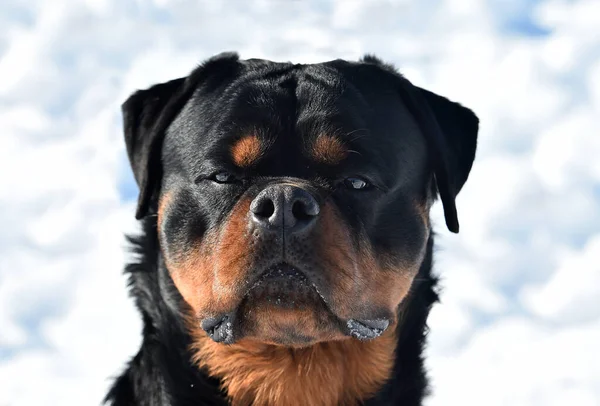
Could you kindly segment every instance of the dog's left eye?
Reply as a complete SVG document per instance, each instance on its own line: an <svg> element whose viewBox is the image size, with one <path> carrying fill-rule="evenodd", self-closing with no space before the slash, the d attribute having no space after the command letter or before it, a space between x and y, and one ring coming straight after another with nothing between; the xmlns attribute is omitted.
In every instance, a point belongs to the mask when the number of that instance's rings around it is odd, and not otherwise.
<svg viewBox="0 0 600 406"><path fill-rule="evenodd" d="M344 181L345 185L350 189L360 190L368 188L370 185L368 182L363 179L356 177L349 177L351 178L346 178Z"/></svg>
<svg viewBox="0 0 600 406"><path fill-rule="evenodd" d="M219 172L214 175L212 177L215 182L220 183L231 183L235 181L237 181L236 180L235 176L228 172L222 171L224 172Z"/></svg>

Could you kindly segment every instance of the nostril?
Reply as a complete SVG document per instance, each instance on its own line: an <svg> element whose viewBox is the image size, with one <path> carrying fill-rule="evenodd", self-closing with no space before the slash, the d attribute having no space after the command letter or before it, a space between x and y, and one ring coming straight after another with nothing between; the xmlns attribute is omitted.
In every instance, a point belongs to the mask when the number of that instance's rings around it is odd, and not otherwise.
<svg viewBox="0 0 600 406"><path fill-rule="evenodd" d="M308 220L318 215L319 213L319 208L317 203L311 200L307 202L301 200L297 200L292 207L292 213L295 218L299 220Z"/></svg>
<svg viewBox="0 0 600 406"><path fill-rule="evenodd" d="M301 230L308 230L307 226L314 224L320 210L317 200L307 191L295 186L285 184L281 185L277 184L268 186L259 193L250 204L250 209L252 220L259 227L270 232L274 232L282 228L289 229L293 232L297 232Z"/></svg>
<svg viewBox="0 0 600 406"><path fill-rule="evenodd" d="M305 220L311 217L307 212L306 207L304 203L300 201L296 201L293 205L292 209L292 213L295 218L299 220Z"/></svg>
<svg viewBox="0 0 600 406"><path fill-rule="evenodd" d="M271 217L274 213L275 211L275 207L273 201L269 199L264 199L254 208L253 212L256 216L267 219Z"/></svg>

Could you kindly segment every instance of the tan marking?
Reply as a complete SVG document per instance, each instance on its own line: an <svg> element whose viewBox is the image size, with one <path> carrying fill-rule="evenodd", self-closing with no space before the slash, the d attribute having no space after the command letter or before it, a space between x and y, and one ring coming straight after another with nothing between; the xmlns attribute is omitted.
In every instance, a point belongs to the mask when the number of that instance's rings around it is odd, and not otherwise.
<svg viewBox="0 0 600 406"><path fill-rule="evenodd" d="M318 242L315 247L319 252L319 257L324 267L328 270L329 284L335 287L332 291L331 306L336 309L336 314L343 318L351 318L360 313L365 304L387 311L394 315L398 305L407 294L420 265L422 258L417 258L414 262L406 263L397 259L393 260L382 254L376 255L367 238L361 238L358 247L354 246L351 236L352 232L340 217L332 203L326 203L321 210L321 220Z"/></svg>
<svg viewBox="0 0 600 406"><path fill-rule="evenodd" d="M259 159L263 152L263 148L259 139L256 135L247 135L236 142L231 149L231 153L234 163L238 166L243 168L253 166Z"/></svg>
<svg viewBox="0 0 600 406"><path fill-rule="evenodd" d="M195 319L190 318L188 323L193 339L194 362L199 366L207 369L210 374L220 378L227 393L232 406L274 406L279 405L302 406L306 405L319 406L356 405L376 393L391 375L394 362L396 339L394 331L390 329L377 339L366 342L350 339L318 343L304 348L294 348L272 345L243 339L238 343L230 345L217 344L208 338Z"/></svg>
<svg viewBox="0 0 600 406"><path fill-rule="evenodd" d="M242 199L233 209L221 230L210 230L196 247L185 252L175 252L170 256L166 256L165 261L175 285L185 300L197 314L207 315L230 310L238 301L238 292L232 291L244 278L250 267L252 256L250 239L246 231L250 199Z"/></svg>
<svg viewBox="0 0 600 406"><path fill-rule="evenodd" d="M345 337L339 331L323 329L315 310L295 310L279 309L268 305L252 307L254 331L235 344L229 345L214 343L199 326L199 318L228 311L239 303L240 293L234 290L240 287L259 252L254 241L248 234L248 211L251 199L242 199L234 208L222 227L208 231L196 248L185 252L177 252L165 259L175 284L189 306L188 324L192 338L193 361L213 375L220 378L233 406L308 405L322 406L355 405L374 394L390 377L394 362L396 318L386 332L374 341L362 342ZM352 232L332 203L328 202L322 206L319 223L315 237L315 252L326 271L323 276L332 290L330 306L338 317L349 318L361 312L366 305L395 311L407 295L422 258L416 258L404 264L376 254L366 238L362 238L357 247L351 238ZM303 326L300 330L316 338L312 344L292 346L273 345L271 337L280 337L287 327ZM167 193L160 201L158 215L160 224L171 198Z"/></svg>
<svg viewBox="0 0 600 406"><path fill-rule="evenodd" d="M335 340L348 338L339 331L337 326L338 320L326 309L324 304L320 305L316 304L289 308L274 305L268 301L258 299L258 303L253 303L250 314L246 312L243 316L244 335L247 339L280 346L305 347L316 342ZM299 332L311 342L304 342L295 343L289 341L287 334L292 331Z"/></svg>
<svg viewBox="0 0 600 406"><path fill-rule="evenodd" d="M337 137L326 135L319 135L316 139L312 147L312 155L316 161L329 165L335 165L342 161L348 155L348 150L344 144Z"/></svg>

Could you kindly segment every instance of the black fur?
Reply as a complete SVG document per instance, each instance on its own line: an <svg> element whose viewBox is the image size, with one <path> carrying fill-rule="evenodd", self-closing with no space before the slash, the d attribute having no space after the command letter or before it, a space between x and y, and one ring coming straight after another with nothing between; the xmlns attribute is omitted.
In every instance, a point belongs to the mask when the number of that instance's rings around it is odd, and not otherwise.
<svg viewBox="0 0 600 406"><path fill-rule="evenodd" d="M141 236L129 238L133 250L140 258L127 266L125 271L129 278L130 291L142 316L144 322L142 347L139 352L129 363L125 370L115 382L105 399L106 403L114 406L137 405L157 406L162 405L168 406L227 405L224 394L219 390L219 381L212 378L189 362L191 354L188 350L190 342L177 311L168 302L182 300L174 288L166 270L160 262L155 221L151 217L142 220L143 230ZM438 301L436 290L437 279L432 275L433 235L428 242L427 253L415 281L400 324L398 326L398 346L393 376L375 397L366 401L364 406L388 406L392 405L419 406L428 389L422 354L427 332L426 320L432 305Z"/></svg>
<svg viewBox="0 0 600 406"><path fill-rule="evenodd" d="M414 199L431 202L436 192L440 195L448 228L455 233L459 228L455 199L468 177L475 155L479 119L468 109L412 84L392 67L373 56L365 56L359 63L337 60L305 68L301 91L297 72L306 66L251 59L242 62L234 52L213 57L188 75L135 93L123 104L124 128L128 154L140 192L136 215L143 226L142 235L129 239L139 259L126 267L131 294L143 318L143 342L140 350L113 385L105 400L110 405L226 405L227 401L218 381L191 363L190 338L185 329L180 311L183 300L164 264L165 244L189 248L208 230L219 226L240 195L264 187L264 176L256 175L251 184L241 182L219 190L200 185L201 192L189 186L215 167L214 161L224 161L228 152L222 144L249 122L257 123L279 134L301 133L303 138L327 130L332 119L340 127L364 131L369 137L360 135L348 141L358 143L362 157L369 159L367 167L359 166L362 173L379 175L390 190L365 192L360 196L336 189L325 179L328 168L319 168L319 175L291 155L276 156L255 172L267 171L271 179L288 175L310 180L319 199L333 199L350 228L368 238L377 253L411 256L426 242L426 252L409 294L401 304L395 367L391 378L372 399L363 400L366 406L398 405L419 406L428 390L422 355L427 329L426 322L431 306L437 301L436 278L432 276L433 232L427 234L414 210L407 210ZM180 201L158 235L156 217L159 194L174 185L181 186ZM323 121L306 122L296 114L309 110ZM258 83L273 99L263 99L256 87L240 87L247 82ZM268 107L262 110L247 107L257 100ZM331 94L336 92L340 104L332 109ZM295 151L296 145L280 145L280 151ZM425 141L407 123L413 119ZM310 98L297 94L310 91L315 92ZM291 136L281 142L295 143Z"/></svg>

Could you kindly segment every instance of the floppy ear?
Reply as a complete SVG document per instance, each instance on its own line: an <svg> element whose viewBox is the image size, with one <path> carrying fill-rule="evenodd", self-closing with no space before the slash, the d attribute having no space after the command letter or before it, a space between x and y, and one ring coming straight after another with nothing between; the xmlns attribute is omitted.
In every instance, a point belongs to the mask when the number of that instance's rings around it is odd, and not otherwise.
<svg viewBox="0 0 600 406"><path fill-rule="evenodd" d="M476 150L479 121L476 115L469 109L427 90L412 85L409 81L401 77L402 86L400 90L408 108L416 119L427 140L429 150L438 192L442 201L446 223L449 230L455 233L459 232L459 225L455 203L455 199L467 179L473 164Z"/></svg>
<svg viewBox="0 0 600 406"><path fill-rule="evenodd" d="M467 180L475 158L479 121L478 117L469 109L446 98L424 89L417 87L416 88L434 117L430 117L429 134L430 148L433 152L432 156L437 188L443 205L446 223L449 230L455 233L459 233L459 225L455 201L456 197Z"/></svg>
<svg viewBox="0 0 600 406"><path fill-rule="evenodd" d="M239 67L239 58L237 54L232 52L224 52L209 59L196 68L190 75L186 77L155 85L145 90L139 90L132 94L122 105L124 132L127 152L134 176L139 188L139 194L136 215L136 219L140 219L148 214L152 203L157 199L162 175L161 152L164 135L168 127L176 117L201 82L207 91L213 90L237 72Z"/></svg>
<svg viewBox="0 0 600 406"><path fill-rule="evenodd" d="M182 107L181 95L185 79L180 78L164 83L155 85L145 90L139 90L132 94L122 105L123 122L126 147L129 159L139 190L136 219L144 217L148 212L151 200L155 197L162 174L162 169L160 161L160 151L164 132Z"/></svg>
<svg viewBox="0 0 600 406"><path fill-rule="evenodd" d="M426 139L436 182L437 189L443 204L446 223L449 230L455 233L459 232L459 225L455 203L455 199L467 179L473 164L476 150L479 121L477 117L470 109L427 90L415 86L395 69L393 65L385 63L375 56L367 54L360 61L374 64L393 74L399 81L398 90L409 111L415 118Z"/></svg>

